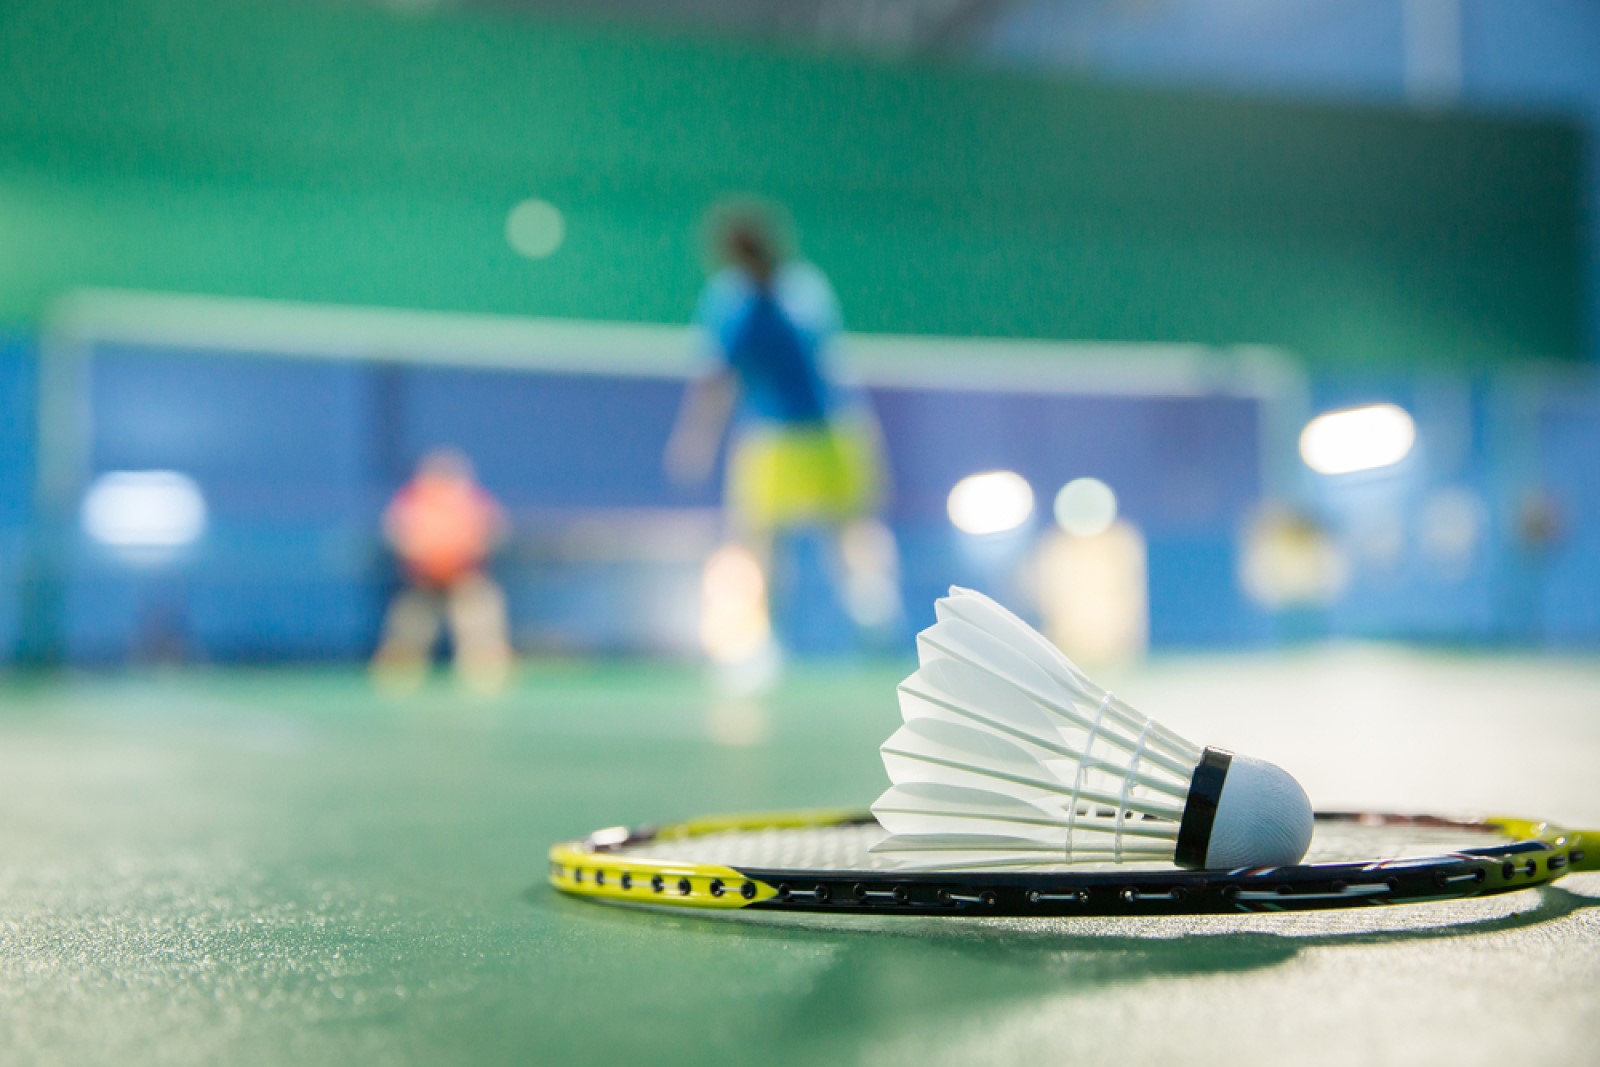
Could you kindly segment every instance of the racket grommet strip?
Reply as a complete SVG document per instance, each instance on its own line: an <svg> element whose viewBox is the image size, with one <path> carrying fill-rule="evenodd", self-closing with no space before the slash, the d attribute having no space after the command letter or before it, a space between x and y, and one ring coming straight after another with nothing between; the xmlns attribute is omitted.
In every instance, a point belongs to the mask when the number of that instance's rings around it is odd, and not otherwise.
<svg viewBox="0 0 1600 1067"><path fill-rule="evenodd" d="M1119 895L1125 904L1169 902L1178 903L1184 900L1186 894L1182 887L1177 887L1164 891L1143 891L1135 887L1126 887L1120 891Z"/></svg>
<svg viewBox="0 0 1600 1067"><path fill-rule="evenodd" d="M1480 868L1467 871L1461 871L1454 873L1447 871L1441 871L1435 872L1433 879L1435 887L1439 889L1446 889L1453 885L1465 883L1481 884L1485 879L1485 872Z"/></svg>
<svg viewBox="0 0 1600 1067"><path fill-rule="evenodd" d="M886 902L891 901L898 904L904 904L908 902L910 897L909 891L903 886L896 886L886 889L875 889L864 883L856 883L851 889L851 896L854 901L860 904L871 904L876 901Z"/></svg>
<svg viewBox="0 0 1600 1067"><path fill-rule="evenodd" d="M951 906L976 904L986 907L993 907L997 900L995 893L987 890L977 893L958 893L946 888L939 890L938 897L941 903Z"/></svg>
<svg viewBox="0 0 1600 1067"><path fill-rule="evenodd" d="M1070 902L1081 904L1086 904L1090 898L1089 890L1081 889L1074 892L1052 894L1042 892L1038 890L1029 890L1026 896L1028 901L1035 904L1049 904Z"/></svg>
<svg viewBox="0 0 1600 1067"><path fill-rule="evenodd" d="M796 888L788 883L780 883L775 889L778 900L785 903L800 904L807 900L820 904L828 904L832 898L832 891L827 884L819 883L809 890ZM742 891L747 899L753 899L756 893L754 882L748 882L748 889Z"/></svg>

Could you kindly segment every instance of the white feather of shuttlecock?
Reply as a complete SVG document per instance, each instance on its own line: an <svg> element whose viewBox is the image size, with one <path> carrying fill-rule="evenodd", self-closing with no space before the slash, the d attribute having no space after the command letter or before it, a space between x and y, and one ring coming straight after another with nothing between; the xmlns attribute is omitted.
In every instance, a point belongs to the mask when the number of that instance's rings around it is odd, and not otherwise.
<svg viewBox="0 0 1600 1067"><path fill-rule="evenodd" d="M920 668L898 687L904 725L880 747L891 786L871 808L888 835L873 849L905 866L945 868L1172 860L1190 781L1203 749L1136 711L1088 679L1060 650L1007 610L981 594L955 587L936 604L937 623L917 636Z"/></svg>

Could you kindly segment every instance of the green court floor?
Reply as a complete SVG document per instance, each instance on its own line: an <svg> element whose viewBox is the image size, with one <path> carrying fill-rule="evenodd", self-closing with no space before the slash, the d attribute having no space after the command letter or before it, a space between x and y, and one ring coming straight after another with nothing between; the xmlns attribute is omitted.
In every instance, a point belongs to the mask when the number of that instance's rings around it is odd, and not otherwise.
<svg viewBox="0 0 1600 1067"><path fill-rule="evenodd" d="M893 687L904 666L807 668L761 703L718 699L690 667L529 665L510 694L491 701L461 695L444 680L407 701L379 699L357 671L205 671L0 686L0 1063L161 1064L523 1063L528 1064L1413 1063L1600 1063L1600 875L1483 901L1337 914L1167 920L950 921L717 917L636 912L560 897L543 884L546 846L597 827L744 809L868 804L883 785L875 747L897 722ZM1273 759L1297 772L1318 805L1501 810L1600 826L1600 660L1494 658L1349 647L1271 656L1167 659L1114 679L1128 699L1194 737Z"/></svg>

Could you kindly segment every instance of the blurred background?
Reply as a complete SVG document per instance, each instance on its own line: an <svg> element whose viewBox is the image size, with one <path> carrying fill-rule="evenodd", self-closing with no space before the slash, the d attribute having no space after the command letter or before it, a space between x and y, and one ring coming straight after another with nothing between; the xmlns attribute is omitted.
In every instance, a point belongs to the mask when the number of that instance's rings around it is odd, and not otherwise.
<svg viewBox="0 0 1600 1067"><path fill-rule="evenodd" d="M1593 1063L1600 927L1582 876L1535 894L1334 916L866 925L847 915L764 923L636 914L568 900L544 884L548 846L596 829L724 812L870 804L917 632L951 583L985 591L1026 617L1117 692L1179 733L1291 767L1320 810L1503 811L1600 827L1600 48L1600 2L1560 0L0 0L0 1059L7 1064L734 1062L798 1063L1506 1063L1529 1053ZM770 441L745 417L709 457L681 432L708 365L708 323L731 350L708 217L759 202L815 268L775 272L788 324L765 317L767 357L825 354L832 438L789 427ZM723 494L764 463L772 509L830 462L825 488L868 501L847 533L809 516L756 545Z"/></svg>
<svg viewBox="0 0 1600 1067"><path fill-rule="evenodd" d="M380 529L384 507L430 448L458 448L504 511L508 531L492 561L518 656L699 658L741 654L708 624L731 582L705 580L724 527L716 481L685 488L663 474L663 450L697 347L689 324L705 274L702 219L725 196L756 193L791 215L803 254L833 281L846 328L836 352L877 409L893 488L883 515L899 546L900 623L888 637L857 634L812 531L786 531L771 573L772 630L793 660L907 652L935 597L953 582L994 593L1087 660L1352 638L1489 646L1600 647L1599 226L1600 10L1586 1L1128 0L1059 4L1029 0L665 0L419 0L257 3L246 0L8 0L0 25L0 662L10 667L366 661L401 577Z"/></svg>

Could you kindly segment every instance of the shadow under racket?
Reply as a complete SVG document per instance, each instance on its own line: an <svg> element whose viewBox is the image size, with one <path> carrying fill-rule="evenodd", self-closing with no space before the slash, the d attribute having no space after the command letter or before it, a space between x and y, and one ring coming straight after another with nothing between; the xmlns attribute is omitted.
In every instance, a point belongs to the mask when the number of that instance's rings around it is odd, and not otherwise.
<svg viewBox="0 0 1600 1067"><path fill-rule="evenodd" d="M801 913L716 912L667 907L608 905L564 897L540 883L521 894L529 902L555 908L565 919L625 927L636 933L645 927L737 941L802 941L842 949L847 956L860 944L863 956L903 955L920 959L950 955L1032 970L1028 982L1036 982L1040 968L1066 984L1136 981L1157 977L1249 971L1285 962L1305 950L1453 940L1534 929L1600 906L1600 896L1573 891L1590 883L1600 891L1600 877L1583 877L1566 886L1548 886L1487 898L1346 911L1155 918L1060 918L1026 919L883 917Z"/></svg>

